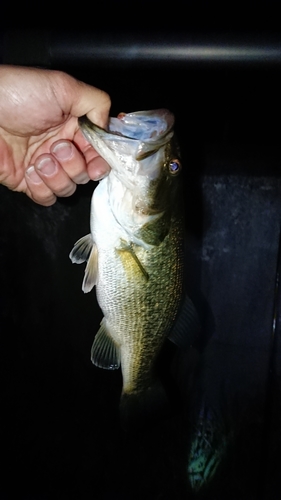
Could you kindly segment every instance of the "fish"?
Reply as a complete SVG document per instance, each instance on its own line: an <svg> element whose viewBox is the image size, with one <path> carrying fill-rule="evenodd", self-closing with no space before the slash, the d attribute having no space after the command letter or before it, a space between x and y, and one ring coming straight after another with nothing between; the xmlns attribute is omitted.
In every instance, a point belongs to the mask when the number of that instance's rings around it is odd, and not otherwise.
<svg viewBox="0 0 281 500"><path fill-rule="evenodd" d="M82 288L86 294L95 287L97 301L104 315L92 346L91 359L95 366L109 370L115 370L121 367L123 383L120 406L120 414L123 422L146 419L147 415L155 412L160 400L165 400L165 392L156 373L156 363L165 339L171 335L173 324L180 323L174 331L175 343L181 336L186 327L177 319L183 296L184 270L184 228L181 191L182 183L182 167L179 150L174 134L174 115L167 109L123 113L109 119L108 129L103 129L92 123L85 115L79 119L80 128L86 138L111 167L110 174L100 180L92 195L90 219L91 233L77 240L69 256L73 263L87 262ZM193 310L187 300L188 317L192 322Z"/></svg>

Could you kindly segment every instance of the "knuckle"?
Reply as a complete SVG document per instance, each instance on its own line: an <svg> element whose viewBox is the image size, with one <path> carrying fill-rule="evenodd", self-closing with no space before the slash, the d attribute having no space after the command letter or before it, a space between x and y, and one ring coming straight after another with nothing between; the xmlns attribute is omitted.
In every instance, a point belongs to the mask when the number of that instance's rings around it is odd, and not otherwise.
<svg viewBox="0 0 281 500"><path fill-rule="evenodd" d="M37 197L33 195L31 197L34 202L43 206L47 206L46 207L53 205L56 202L57 198L55 195L50 196L46 197Z"/></svg>
<svg viewBox="0 0 281 500"><path fill-rule="evenodd" d="M65 187L55 191L55 195L58 197L68 197L72 195L75 192L76 188L76 184L73 183L73 184L65 186Z"/></svg>

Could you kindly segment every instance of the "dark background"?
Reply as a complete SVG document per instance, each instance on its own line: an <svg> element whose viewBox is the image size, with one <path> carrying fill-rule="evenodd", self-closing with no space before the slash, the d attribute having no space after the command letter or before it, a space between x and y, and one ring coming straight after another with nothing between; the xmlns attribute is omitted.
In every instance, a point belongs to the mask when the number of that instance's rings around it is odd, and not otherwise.
<svg viewBox="0 0 281 500"><path fill-rule="evenodd" d="M112 113L166 107L175 113L177 135L181 146L184 168L184 190L187 237L186 272L188 291L200 315L203 331L191 350L180 350L167 343L163 350L159 370L165 373L172 390L173 413L170 417L142 430L126 432L120 427L118 409L122 374L98 369L90 363L90 348L102 316L93 293L85 296L81 290L84 266L73 266L67 256L74 242L89 231L90 198L96 183L78 187L72 198L60 200L51 208L39 207L22 194L10 192L0 185L0 242L1 416L1 469L0 498L39 499L172 499L196 498L190 487L187 472L189 447L204 407L214 415L212 425L219 437L212 450L226 444L218 471L201 496L210 499L274 499L280 497L280 398L279 243L281 214L280 137L281 39L276 32L259 32L258 25L251 32L183 30L174 25L172 30L155 29L148 33L121 28L107 31L3 30L0 47L3 63L32 65L63 70L108 92L112 100Z"/></svg>

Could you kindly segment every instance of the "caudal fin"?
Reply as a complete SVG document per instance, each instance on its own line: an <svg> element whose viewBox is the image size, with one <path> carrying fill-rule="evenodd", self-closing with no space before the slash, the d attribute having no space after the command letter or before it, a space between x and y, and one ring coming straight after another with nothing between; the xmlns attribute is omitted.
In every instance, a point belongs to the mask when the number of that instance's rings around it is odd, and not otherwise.
<svg viewBox="0 0 281 500"><path fill-rule="evenodd" d="M137 391L129 393L123 393L121 398L119 410L120 410L120 418L122 427L127 430L132 430L148 426L168 417L171 413L171 409L169 399L165 390L160 381L157 381L144 391Z"/></svg>

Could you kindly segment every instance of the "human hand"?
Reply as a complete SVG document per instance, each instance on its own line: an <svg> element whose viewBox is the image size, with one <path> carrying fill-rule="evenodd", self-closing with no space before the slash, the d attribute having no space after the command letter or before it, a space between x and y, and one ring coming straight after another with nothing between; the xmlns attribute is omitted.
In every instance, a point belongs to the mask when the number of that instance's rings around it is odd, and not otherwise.
<svg viewBox="0 0 281 500"><path fill-rule="evenodd" d="M109 171L109 167L82 135L78 125L78 117L87 114L90 120L102 127L107 125L110 102L109 96L103 91L79 81L65 73L57 71L11 66L0 66L0 182L12 190L24 192L37 203L47 206L54 204L58 196L66 197L74 193L77 184L87 183L90 179L97 180L101 178Z"/></svg>

